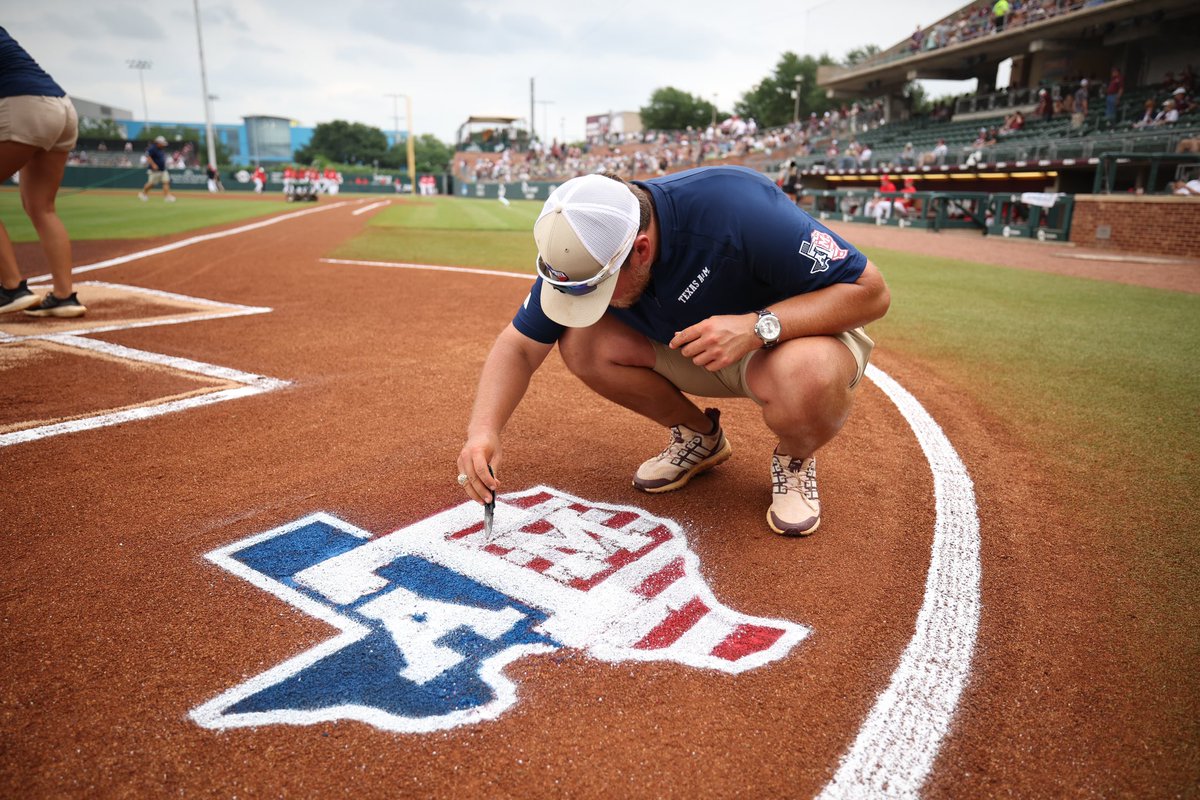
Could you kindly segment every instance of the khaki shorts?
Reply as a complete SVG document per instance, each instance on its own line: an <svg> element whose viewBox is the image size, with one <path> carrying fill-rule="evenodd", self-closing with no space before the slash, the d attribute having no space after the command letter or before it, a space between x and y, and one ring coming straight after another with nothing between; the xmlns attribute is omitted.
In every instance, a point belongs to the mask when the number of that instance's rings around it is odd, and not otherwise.
<svg viewBox="0 0 1200 800"><path fill-rule="evenodd" d="M761 405L761 401L751 392L746 379L746 374L749 363L759 350L752 351L738 362L714 373L695 364L676 350L656 341L651 341L655 354L654 371L662 375L683 392L704 397L748 397ZM856 361L857 371L849 386L852 390L858 385L865 371L874 343L863 328L859 327L850 331L838 334L834 337L847 346Z"/></svg>
<svg viewBox="0 0 1200 800"><path fill-rule="evenodd" d="M78 134L78 122L75 108L67 97L50 97L23 95L0 99L0 142L9 141L32 145L46 151L69 151L75 146Z"/></svg>
<svg viewBox="0 0 1200 800"><path fill-rule="evenodd" d="M162 170L148 170L148 180L147 185L150 186L164 185L169 186L170 182L170 175L168 171L164 169Z"/></svg>

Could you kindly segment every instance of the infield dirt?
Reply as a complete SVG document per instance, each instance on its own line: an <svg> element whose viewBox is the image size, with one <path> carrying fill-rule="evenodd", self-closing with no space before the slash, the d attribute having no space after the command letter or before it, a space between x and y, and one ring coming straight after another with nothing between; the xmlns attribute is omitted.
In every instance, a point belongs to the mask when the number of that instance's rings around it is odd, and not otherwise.
<svg viewBox="0 0 1200 800"><path fill-rule="evenodd" d="M477 374L489 346L528 290L510 278L325 264L318 259L363 227L351 205L103 270L103 281L273 309L270 314L107 332L94 338L290 381L286 389L160 417L0 448L6 492L0 511L9 551L3 568L0 789L5 796L298 796L649 797L812 796L828 782L912 634L923 595L935 512L930 468L900 414L876 386L865 382L847 428L818 457L825 519L811 540L782 539L764 526L772 440L749 402L720 403L735 455L679 492L649 497L629 487L632 469L666 442L663 430L593 398L552 354L505 434L504 489L546 484L590 500L633 505L680 523L716 597L738 611L804 623L815 631L787 658L737 677L663 663L603 663L572 653L525 658L508 668L520 701L497 720L425 735L387 733L356 722L211 731L192 723L187 712L229 687L330 637L334 631L209 563L204 553L320 509L380 536L462 501L454 469ZM1105 525L1106 487L1071 484L958 386L883 341L872 360L914 394L946 432L974 480L981 526L983 611L970 679L925 789L926 797L1169 796L1194 794L1200 772L1200 687L1197 619L1170 615L1194 588L1147 581L1162 553L1146 554ZM178 391L175 385L61 364L22 372L19 389L5 389L26 407L64 416ZM77 243L76 263L87 263L155 243ZM890 238L879 247L948 247L951 239L923 233ZM1027 267L1038 250L1016 244L992 251ZM28 244L18 250L29 275L41 269ZM866 228L847 226L850 240L872 245Z"/></svg>

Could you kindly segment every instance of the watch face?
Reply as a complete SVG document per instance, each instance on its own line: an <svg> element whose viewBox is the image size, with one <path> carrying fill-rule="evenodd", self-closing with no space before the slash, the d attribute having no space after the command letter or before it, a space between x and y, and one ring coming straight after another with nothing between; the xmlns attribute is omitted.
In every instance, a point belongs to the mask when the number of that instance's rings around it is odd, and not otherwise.
<svg viewBox="0 0 1200 800"><path fill-rule="evenodd" d="M756 334L765 341L772 341L777 340L781 332L781 327L777 318L773 316L764 316L758 320L755 326Z"/></svg>

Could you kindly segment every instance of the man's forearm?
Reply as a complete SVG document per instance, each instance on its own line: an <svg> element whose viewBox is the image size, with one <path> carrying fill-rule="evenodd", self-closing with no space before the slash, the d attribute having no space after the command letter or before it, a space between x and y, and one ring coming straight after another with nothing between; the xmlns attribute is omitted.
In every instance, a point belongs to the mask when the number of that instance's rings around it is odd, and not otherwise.
<svg viewBox="0 0 1200 800"><path fill-rule="evenodd" d="M820 290L800 295L772 304L770 308L780 320L783 340L815 335L826 335L844 332L876 321L886 313L890 303L890 294L882 277L874 266L870 262L859 282L833 284Z"/></svg>
<svg viewBox="0 0 1200 800"><path fill-rule="evenodd" d="M498 338L487 358L481 373L475 401L468 427L468 437L499 435L525 394L533 375L553 346L532 342L510 326Z"/></svg>

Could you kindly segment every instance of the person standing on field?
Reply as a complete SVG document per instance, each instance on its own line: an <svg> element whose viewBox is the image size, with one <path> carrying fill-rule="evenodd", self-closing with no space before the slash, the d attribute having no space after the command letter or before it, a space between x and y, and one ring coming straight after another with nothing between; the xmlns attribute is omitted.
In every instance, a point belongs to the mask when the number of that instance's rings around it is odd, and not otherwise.
<svg viewBox="0 0 1200 800"><path fill-rule="evenodd" d="M630 183L614 175L588 175L567 180L550 195L534 225L537 280L510 324L501 332L485 361L458 466L460 486L477 502L492 500L500 482L489 473L502 462L500 434L525 394L532 377L556 343L567 368L600 396L654 421L669 431L667 447L635 469L633 487L651 494L681 489L697 475L725 461L732 451L715 408L703 410L686 395L747 398L760 406L764 422L779 440L770 460L771 498L766 520L774 533L803 536L815 532L821 520L814 453L844 425L874 344L861 327L885 315L891 299L880 272L865 256L794 204L769 177L743 167L708 167Z"/></svg>
<svg viewBox="0 0 1200 800"><path fill-rule="evenodd" d="M148 200L147 192L155 185L161 185L163 190L164 202L175 202L175 197L170 191L170 176L167 166L167 159L164 149L168 144L166 138L160 135L154 139L146 151L148 174L148 179L138 196L144 202Z"/></svg>
<svg viewBox="0 0 1200 800"><path fill-rule="evenodd" d="M52 275L53 289L43 297L34 294L21 276L13 247L4 224L0 221L0 313L22 310L29 316L78 317L87 312L73 290L71 246L67 231L56 211L55 203L69 154L77 139L78 127L76 111L65 92L29 55L4 28L0 26L0 182L6 182L19 172L22 204L36 231Z"/></svg>

